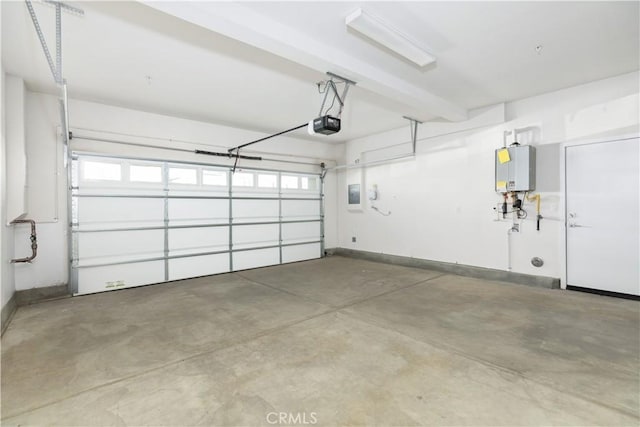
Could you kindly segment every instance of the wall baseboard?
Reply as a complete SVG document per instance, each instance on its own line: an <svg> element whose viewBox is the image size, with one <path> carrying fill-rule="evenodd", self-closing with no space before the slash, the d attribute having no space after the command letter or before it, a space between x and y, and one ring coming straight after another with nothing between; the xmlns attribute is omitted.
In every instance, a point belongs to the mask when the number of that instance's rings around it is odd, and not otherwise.
<svg viewBox="0 0 640 427"><path fill-rule="evenodd" d="M49 300L70 297L71 295L66 284L58 285L15 291L16 302L18 307L32 304Z"/></svg>
<svg viewBox="0 0 640 427"><path fill-rule="evenodd" d="M2 336L7 328L13 317L17 308L16 295L15 292L9 300L1 310L0 315L0 326L1 330L0 332L0 336Z"/></svg>
<svg viewBox="0 0 640 427"><path fill-rule="evenodd" d="M18 308L22 306L33 304L41 302L63 298L70 297L71 295L66 284L58 285L45 287L28 289L15 292L5 306L2 308L0 316L1 334L3 335Z"/></svg>
<svg viewBox="0 0 640 427"><path fill-rule="evenodd" d="M594 294L611 297L640 301L640 295L628 294L611 291L596 289L582 287L570 285L567 285L566 289L570 291L575 291L589 293Z"/></svg>
<svg viewBox="0 0 640 427"><path fill-rule="evenodd" d="M493 269L430 260L363 251L343 248L332 248L325 251L327 255L336 255L372 261L417 268L427 269L464 276L489 280L502 281L531 286L550 289L560 289L560 279L556 278L519 273Z"/></svg>

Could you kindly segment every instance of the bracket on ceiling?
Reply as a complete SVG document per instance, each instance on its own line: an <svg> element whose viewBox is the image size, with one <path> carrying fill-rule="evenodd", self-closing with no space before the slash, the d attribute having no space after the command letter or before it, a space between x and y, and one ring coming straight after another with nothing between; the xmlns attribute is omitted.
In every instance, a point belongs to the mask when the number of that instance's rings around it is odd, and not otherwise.
<svg viewBox="0 0 640 427"><path fill-rule="evenodd" d="M319 116L327 115L329 111L333 106L333 102L323 115L323 112L330 90L334 93L334 102L337 98L339 105L339 110L336 118L340 118L344 106L344 102L350 86L352 85L356 85L357 83L351 80L330 72L326 72L330 79L323 81L317 83L318 88L321 92L324 91L325 95L319 112ZM339 95L336 83L344 83L345 85L341 95L340 93ZM324 85L323 91L319 88Z"/></svg>
<svg viewBox="0 0 640 427"><path fill-rule="evenodd" d="M414 154L416 153L417 137L418 124L422 124L423 122L413 118L407 116L403 116L403 118L409 120L410 124L411 137L412 147L412 153Z"/></svg>
<svg viewBox="0 0 640 427"><path fill-rule="evenodd" d="M344 106L344 102L350 86L352 85L356 85L356 82L327 71L327 75L331 78L328 80L317 83L318 89L320 92L324 92L325 94L320 110L320 117L323 117L323 112L328 96L330 89L334 95L334 99L331 105L327 110L324 115L327 115L329 111L333 106L336 99L339 101L339 111L337 117L340 118ZM236 158L232 171L235 172L238 161L241 156L239 154L241 149L254 144L306 127L311 124L305 123L277 133L234 147L228 149L229 156ZM341 83L346 84L341 94L339 94L335 83ZM322 85L324 85L324 89L320 89Z"/></svg>
<svg viewBox="0 0 640 427"><path fill-rule="evenodd" d="M55 65L32 3L30 0L25 0L29 13L47 61L55 82L61 89L60 103L61 113L61 121L63 129L63 137L66 146L70 138L69 126L68 103L66 81L63 76L62 61L62 10L78 15L83 16L85 11L57 0L44 0L44 3L51 5L55 7L56 21L56 58Z"/></svg>
<svg viewBox="0 0 640 427"><path fill-rule="evenodd" d="M45 38L40 25L31 0L25 0L33 24L53 76L55 82L60 85L63 85L62 64L61 26L61 14L62 10L74 13L83 16L84 10L66 4L62 2L53 0L44 0L45 3L53 5L56 11L56 62L54 63Z"/></svg>

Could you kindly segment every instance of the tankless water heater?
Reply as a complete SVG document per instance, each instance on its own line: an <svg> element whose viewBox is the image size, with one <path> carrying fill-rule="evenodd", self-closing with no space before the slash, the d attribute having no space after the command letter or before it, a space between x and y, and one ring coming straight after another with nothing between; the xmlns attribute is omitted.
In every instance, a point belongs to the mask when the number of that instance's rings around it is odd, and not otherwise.
<svg viewBox="0 0 640 427"><path fill-rule="evenodd" d="M535 147L528 145L513 145L508 147L495 150L495 191L500 193L513 192L525 192L535 190L535 181L536 173L535 169L536 159L536 154Z"/></svg>

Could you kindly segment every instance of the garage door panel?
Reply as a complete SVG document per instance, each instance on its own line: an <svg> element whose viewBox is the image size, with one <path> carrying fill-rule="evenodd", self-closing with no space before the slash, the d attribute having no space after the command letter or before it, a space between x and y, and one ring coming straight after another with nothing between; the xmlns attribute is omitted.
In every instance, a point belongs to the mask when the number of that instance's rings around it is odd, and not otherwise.
<svg viewBox="0 0 640 427"><path fill-rule="evenodd" d="M317 200L282 200L282 216L284 220L295 220L320 219L320 202Z"/></svg>
<svg viewBox="0 0 640 427"><path fill-rule="evenodd" d="M242 200L246 198L256 199L257 198L270 199L277 198L278 194L277 190L273 190L273 191L255 188L250 188L250 189L243 187L233 186L233 194L234 200Z"/></svg>
<svg viewBox="0 0 640 427"><path fill-rule="evenodd" d="M229 242L229 226L221 227L204 227L177 229L169 229L169 256L193 254L228 250Z"/></svg>
<svg viewBox="0 0 640 427"><path fill-rule="evenodd" d="M233 200L232 211L234 223L249 222L258 222L279 221L279 200Z"/></svg>
<svg viewBox="0 0 640 427"><path fill-rule="evenodd" d="M82 285L82 293L90 293L106 291L156 283L160 283L164 281L164 260L155 261L95 267L78 268L78 280Z"/></svg>
<svg viewBox="0 0 640 427"><path fill-rule="evenodd" d="M155 258L164 256L164 230L134 230L128 231L86 232L79 233L77 240L80 256L78 260L79 265L87 265L94 264L111 263L141 259Z"/></svg>
<svg viewBox="0 0 640 427"><path fill-rule="evenodd" d="M320 240L321 231L320 222L306 222L302 223L288 223L282 224L282 239L284 244Z"/></svg>
<svg viewBox="0 0 640 427"><path fill-rule="evenodd" d="M290 246L286 246L282 248L282 262L285 263L314 259L321 257L321 243L313 243L315 244L298 245Z"/></svg>
<svg viewBox="0 0 640 427"><path fill-rule="evenodd" d="M224 254L204 255L170 259L169 262L169 280L177 280L194 277L211 275L228 272L230 271L229 264L230 262L229 253Z"/></svg>
<svg viewBox="0 0 640 427"><path fill-rule="evenodd" d="M254 225L234 226L232 231L233 237L233 249L241 249L245 248L278 245L279 243L279 224L267 224L265 225Z"/></svg>
<svg viewBox="0 0 640 427"><path fill-rule="evenodd" d="M227 187L218 187L202 186L195 188L184 188L172 186L170 185L168 189L168 195L171 197L182 197L186 198L193 197L213 197L224 198L229 196L229 192Z"/></svg>
<svg viewBox="0 0 640 427"><path fill-rule="evenodd" d="M233 253L233 264L234 270L243 270L279 264L280 260L279 248L271 248L267 249L255 250L236 252Z"/></svg>
<svg viewBox="0 0 640 427"><path fill-rule="evenodd" d="M320 198L320 194L316 192L302 191L294 191L283 189L281 196L283 200L292 199L303 199L316 200Z"/></svg>
<svg viewBox="0 0 640 427"><path fill-rule="evenodd" d="M229 223L229 200L213 199L169 199L168 204L168 217L170 225L216 224Z"/></svg>
<svg viewBox="0 0 640 427"><path fill-rule="evenodd" d="M86 229L98 228L105 229L152 226L162 226L164 222L164 203L162 199L150 198L96 197L80 197L76 203L77 211L76 220L81 228Z"/></svg>

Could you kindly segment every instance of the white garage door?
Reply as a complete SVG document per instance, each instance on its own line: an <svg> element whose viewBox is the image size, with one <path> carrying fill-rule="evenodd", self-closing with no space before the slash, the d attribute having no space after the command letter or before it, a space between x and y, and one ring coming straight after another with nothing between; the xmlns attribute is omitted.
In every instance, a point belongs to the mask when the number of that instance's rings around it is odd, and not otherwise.
<svg viewBox="0 0 640 427"><path fill-rule="evenodd" d="M234 174L226 167L79 154L74 154L72 164L72 188L70 196L72 218L71 237L71 284L74 294L85 294L310 259L319 258L323 251L323 226L321 180L319 175L250 169L237 169Z"/></svg>

